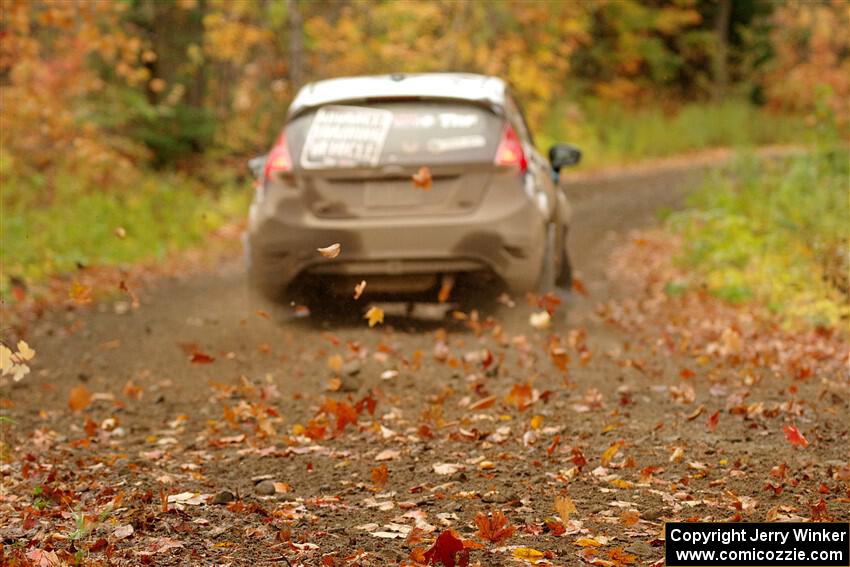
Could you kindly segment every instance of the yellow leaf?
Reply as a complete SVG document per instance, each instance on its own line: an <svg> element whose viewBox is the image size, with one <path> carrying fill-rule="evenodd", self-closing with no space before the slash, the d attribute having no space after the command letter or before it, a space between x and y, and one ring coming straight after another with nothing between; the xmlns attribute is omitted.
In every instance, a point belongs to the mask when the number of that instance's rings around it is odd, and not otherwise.
<svg viewBox="0 0 850 567"><path fill-rule="evenodd" d="M618 442L613 444L607 449L606 449L601 457L601 465L607 467L610 463L614 457L619 451L622 444Z"/></svg>
<svg viewBox="0 0 850 567"><path fill-rule="evenodd" d="M581 538L573 542L577 545L583 547L600 547L602 544L598 541L592 538Z"/></svg>
<svg viewBox="0 0 850 567"><path fill-rule="evenodd" d="M564 523L569 519L570 514L577 513L577 509L574 504L571 498L568 494L564 494L555 496L554 504L554 508Z"/></svg>
<svg viewBox="0 0 850 567"><path fill-rule="evenodd" d="M512 555L516 558L523 560L530 561L535 561L541 559L545 557L544 553L538 550L531 548L524 547L515 548L512 552Z"/></svg>
<svg viewBox="0 0 850 567"><path fill-rule="evenodd" d="M624 489L630 489L634 486L632 482L626 480L620 479L615 479L610 482L613 486Z"/></svg>
<svg viewBox="0 0 850 567"><path fill-rule="evenodd" d="M339 373L342 368L343 364L343 358L338 354L330 356L327 360L327 367L335 373Z"/></svg>
<svg viewBox="0 0 850 567"><path fill-rule="evenodd" d="M376 324L384 322L384 311L380 308L375 306L371 306L364 316L368 321L370 327L374 327Z"/></svg>
<svg viewBox="0 0 850 567"><path fill-rule="evenodd" d="M535 430L539 429L542 425L544 420L543 416L537 415L536 415L531 419L530 423L530 427L534 430Z"/></svg>
<svg viewBox="0 0 850 567"><path fill-rule="evenodd" d="M91 302L91 295L92 291L91 287L83 284L78 281L73 281L69 289L69 296L76 304L83 305Z"/></svg>
<svg viewBox="0 0 850 567"><path fill-rule="evenodd" d="M31 349L28 344L24 340L19 340L17 347L18 351L17 355L20 361L28 361L32 359L35 355L35 350Z"/></svg>

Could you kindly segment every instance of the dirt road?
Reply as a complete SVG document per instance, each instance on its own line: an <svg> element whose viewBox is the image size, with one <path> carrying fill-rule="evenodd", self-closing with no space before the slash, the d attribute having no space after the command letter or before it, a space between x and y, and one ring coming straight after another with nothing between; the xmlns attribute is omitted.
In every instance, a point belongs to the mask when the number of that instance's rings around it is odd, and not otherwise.
<svg viewBox="0 0 850 567"><path fill-rule="evenodd" d="M663 519L701 518L763 520L767 514L808 517L820 489L832 518L850 518L840 473L850 460L846 398L823 396L814 381L794 383L801 400L792 410L813 443L804 452L782 436L782 412L764 412L786 402L790 381L749 380L745 400L763 404L756 417L733 413L729 399L747 380L740 372L691 368L693 361L654 349L656 337L633 337L629 326L607 324L597 314L599 304L628 298L629 289L609 278L609 258L633 229L653 225L657 210L677 207L700 171L674 169L581 182L567 187L575 212L570 245L577 275L587 290L559 308L553 328L539 331L529 325L530 308L523 297L485 321L427 321L388 317L383 327L310 318L279 323L249 304L238 261L214 272L161 282L141 294L139 309L106 302L90 309L52 312L27 338L38 351L31 376L9 390L12 458L4 467L6 502L0 509L5 542L47 553L82 553L87 561L127 564L187 565L191 564L390 565L418 558L440 532L451 526L460 537L484 545L470 553L483 566L535 560L554 565L655 563L662 555L660 533ZM488 541L477 534L476 514L503 511L516 531ZM95 518L82 538L72 538L75 509ZM69 397L75 388L83 410L69 411ZM769 472L787 462L789 482ZM567 513L565 494L577 510ZM188 493L216 496L194 500ZM714 427L705 422L717 410Z"/></svg>

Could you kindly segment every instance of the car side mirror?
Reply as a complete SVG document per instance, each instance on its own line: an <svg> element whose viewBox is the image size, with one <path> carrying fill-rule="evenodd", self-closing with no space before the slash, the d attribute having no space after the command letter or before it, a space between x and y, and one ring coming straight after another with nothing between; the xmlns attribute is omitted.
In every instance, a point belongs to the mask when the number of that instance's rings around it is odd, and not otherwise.
<svg viewBox="0 0 850 567"><path fill-rule="evenodd" d="M267 154L259 156L250 159L247 163L248 167L255 179L259 181L262 180L267 159L268 155Z"/></svg>
<svg viewBox="0 0 850 567"><path fill-rule="evenodd" d="M562 168L575 165L579 163L581 159L581 152L577 147L564 143L559 143L552 146L549 150L548 154L551 165L555 172L559 173Z"/></svg>

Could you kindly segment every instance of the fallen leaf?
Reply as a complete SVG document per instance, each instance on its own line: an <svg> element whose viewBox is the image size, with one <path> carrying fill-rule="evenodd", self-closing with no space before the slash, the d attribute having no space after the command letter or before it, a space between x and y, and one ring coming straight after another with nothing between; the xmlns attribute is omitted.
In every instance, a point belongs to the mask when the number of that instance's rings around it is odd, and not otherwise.
<svg viewBox="0 0 850 567"><path fill-rule="evenodd" d="M72 389L69 395L68 404L72 411L77 412L82 410L89 406L92 400L92 396L85 386L81 385Z"/></svg>
<svg viewBox="0 0 850 567"><path fill-rule="evenodd" d="M126 237L126 230L122 227L120 226L115 228L114 232L117 237L121 239L127 238Z"/></svg>
<svg viewBox="0 0 850 567"><path fill-rule="evenodd" d="M131 524L127 524L118 527L113 530L112 535L117 539L124 539L131 536L134 532L134 528Z"/></svg>
<svg viewBox="0 0 850 567"><path fill-rule="evenodd" d="M562 494L556 496L554 500L554 508L563 522L568 522L570 514L577 513L577 509L574 504L571 498L568 494Z"/></svg>
<svg viewBox="0 0 850 567"><path fill-rule="evenodd" d="M323 248L317 248L317 250L323 257L328 258L336 258L340 254L341 250L341 243L335 243Z"/></svg>
<svg viewBox="0 0 850 567"><path fill-rule="evenodd" d="M453 275L450 274L443 276L440 289L438 293L438 302L442 304L449 300L450 295L455 283L455 279Z"/></svg>
<svg viewBox="0 0 850 567"><path fill-rule="evenodd" d="M430 171L428 167L422 166L418 171L418 172L412 175L413 184L415 189L429 190L432 186L432 181L433 179Z"/></svg>
<svg viewBox="0 0 850 567"><path fill-rule="evenodd" d="M464 567L468 565L469 558L469 554L464 546L464 542L454 534L452 530L445 530L437 538L434 544L423 556L425 563L429 565L436 565L440 564L446 567L456 567L454 566Z"/></svg>
<svg viewBox="0 0 850 567"><path fill-rule="evenodd" d="M545 557L544 553L538 550L532 548L524 547L519 547L512 550L512 554L515 558L527 561L536 562L536 561Z"/></svg>
<svg viewBox="0 0 850 567"><path fill-rule="evenodd" d="M360 298L365 290L367 284L366 280L362 280L359 284L355 285L353 298L356 300Z"/></svg>
<svg viewBox="0 0 850 567"><path fill-rule="evenodd" d="M613 444L608 448L604 451L601 457L601 462L602 466L607 467L616 454L619 452L621 447L622 447L622 443L618 441Z"/></svg>
<svg viewBox="0 0 850 567"><path fill-rule="evenodd" d="M489 517L483 513L478 513L475 519L475 523L478 528L477 535L482 539L498 544L510 538L515 533L515 527L511 525L505 514L501 511L497 510Z"/></svg>
<svg viewBox="0 0 850 567"><path fill-rule="evenodd" d="M435 473L441 475L450 475L460 471L464 469L463 465L455 463L436 463L432 465Z"/></svg>
<svg viewBox="0 0 850 567"><path fill-rule="evenodd" d="M551 324L551 318L550 314L546 311L540 311L542 312L532 313L529 317L529 324L534 328L538 330L542 330L548 328Z"/></svg>
<svg viewBox="0 0 850 567"><path fill-rule="evenodd" d="M209 364L214 362L215 358L200 351L197 351L192 354L190 358L190 362L194 364Z"/></svg>
<svg viewBox="0 0 850 567"><path fill-rule="evenodd" d="M364 316L364 318L368 320L369 327L374 327L376 324L384 322L384 311L380 308L376 306L371 306Z"/></svg>
<svg viewBox="0 0 850 567"><path fill-rule="evenodd" d="M796 445L804 448L808 447L809 443L805 437L801 433L796 426L790 425L784 425L783 430L787 441L789 441L792 445Z"/></svg>
<svg viewBox="0 0 850 567"><path fill-rule="evenodd" d="M709 431L714 432L718 426L720 414L720 410L719 410L709 416L707 424Z"/></svg>
<svg viewBox="0 0 850 567"><path fill-rule="evenodd" d="M572 289L581 295L587 297L588 293L586 287L580 279L573 277L572 282Z"/></svg>
<svg viewBox="0 0 850 567"><path fill-rule="evenodd" d="M89 303L92 301L92 288L75 280L71 284L69 288L69 296L76 304L81 305Z"/></svg>
<svg viewBox="0 0 850 567"><path fill-rule="evenodd" d="M379 487L383 487L387 483L389 473L388 469L386 465L383 464L373 468L371 472L371 478L373 483Z"/></svg>

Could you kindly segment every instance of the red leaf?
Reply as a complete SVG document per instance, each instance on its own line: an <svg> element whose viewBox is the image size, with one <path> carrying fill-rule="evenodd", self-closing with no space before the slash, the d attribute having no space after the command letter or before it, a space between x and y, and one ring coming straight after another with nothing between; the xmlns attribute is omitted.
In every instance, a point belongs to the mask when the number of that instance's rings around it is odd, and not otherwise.
<svg viewBox="0 0 850 567"><path fill-rule="evenodd" d="M191 354L190 362L194 364L207 364L212 363L215 359L211 356L199 351L197 351Z"/></svg>
<svg viewBox="0 0 850 567"><path fill-rule="evenodd" d="M572 288L578 293L584 296L589 296L585 286L582 281L574 277L572 283Z"/></svg>
<svg viewBox="0 0 850 567"><path fill-rule="evenodd" d="M795 426L787 425L783 428L786 438L791 444L800 446L805 448L810 444Z"/></svg>
<svg viewBox="0 0 850 567"><path fill-rule="evenodd" d="M709 416L707 424L708 428L713 433L716 429L719 421L720 412L719 410Z"/></svg>
<svg viewBox="0 0 850 567"><path fill-rule="evenodd" d="M558 308L562 302L560 298L552 292L547 292L544 296L538 299L538 305L540 308L546 310L551 316Z"/></svg>
<svg viewBox="0 0 850 567"><path fill-rule="evenodd" d="M453 530L446 530L439 535L434 545L424 554L424 558L427 565L442 565L445 567L455 567L456 564L460 567L467 567L469 560L469 556L468 552L464 547L463 541L454 535Z"/></svg>

